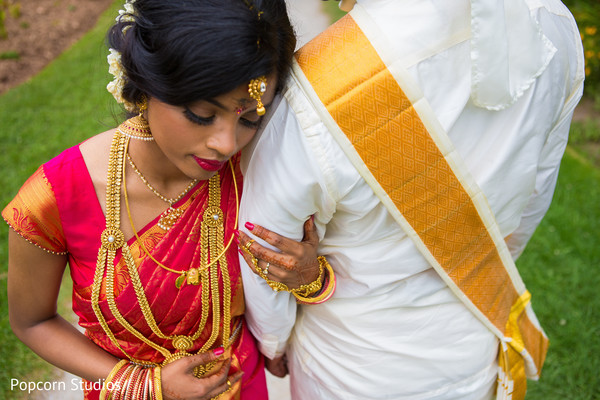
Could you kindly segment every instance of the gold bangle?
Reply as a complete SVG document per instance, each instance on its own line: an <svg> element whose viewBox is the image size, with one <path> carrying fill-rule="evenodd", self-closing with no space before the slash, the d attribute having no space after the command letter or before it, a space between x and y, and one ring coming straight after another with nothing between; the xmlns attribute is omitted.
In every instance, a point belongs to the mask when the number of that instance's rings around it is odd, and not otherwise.
<svg viewBox="0 0 600 400"><path fill-rule="evenodd" d="M153 388L154 386L154 391L155 399L158 400L163 400L162 394L161 379L161 368L162 367L158 366L154 368L154 374L153 379L154 383Z"/></svg>
<svg viewBox="0 0 600 400"><path fill-rule="evenodd" d="M292 293L296 298L298 303L305 304L319 304L324 302L330 298L333 294L335 290L336 286L336 281L335 274L331 266L327 261L325 257L319 257L320 261L322 261L326 271L325 281L326 283L325 288L317 296L313 297L307 296L303 296L298 293Z"/></svg>
<svg viewBox="0 0 600 400"><path fill-rule="evenodd" d="M132 394L131 399L134 400L140 399L144 399L144 395L143 397L145 383L147 382L148 372L149 368L141 367L140 365L138 374L134 385Z"/></svg>
<svg viewBox="0 0 600 400"><path fill-rule="evenodd" d="M316 280L306 285L301 285L299 288L290 290L291 293L295 295L297 294L303 297L307 297L318 292L322 288L325 265L328 264L324 256L319 256L317 259L319 263L319 275Z"/></svg>
<svg viewBox="0 0 600 400"><path fill-rule="evenodd" d="M118 362L111 370L107 378L105 378L99 397L100 400L105 400L106 398L108 389L107 388L108 383L109 383L114 379L116 374L120 371L123 366L128 363L128 360L124 359Z"/></svg>
<svg viewBox="0 0 600 400"><path fill-rule="evenodd" d="M130 365L126 365L123 369L122 367L115 376L112 381L113 385L109 395L106 399L114 400L119 398L121 393L121 390L123 386L122 381L123 376L124 376L126 371L130 368Z"/></svg>
<svg viewBox="0 0 600 400"><path fill-rule="evenodd" d="M126 392L128 387L126 386L128 383L131 376L135 369L135 365L129 362L125 368L124 368L122 373L120 373L117 380L115 380L115 385L117 385L117 389L116 393L113 392L111 399L114 400L118 400L125 399Z"/></svg>

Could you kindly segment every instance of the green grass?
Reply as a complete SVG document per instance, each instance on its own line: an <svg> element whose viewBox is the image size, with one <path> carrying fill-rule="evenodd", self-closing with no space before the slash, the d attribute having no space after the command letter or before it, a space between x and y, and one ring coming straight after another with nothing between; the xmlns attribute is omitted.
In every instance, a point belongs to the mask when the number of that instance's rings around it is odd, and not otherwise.
<svg viewBox="0 0 600 400"><path fill-rule="evenodd" d="M600 171L581 149L590 140L596 140L598 132L584 125L574 124L572 133L577 145L569 148L563 160L556 193L551 208L517 264L532 295L535 310L551 341L551 345L541 381L529 383L528 400L545 400L564 399L575 400L600 399L600 297L596 294L600 284L600 236L598 232L600 217ZM122 4L120 0L104 14L96 28L31 81L0 96L0 141L2 145L0 156L0 206L4 207L29 175L40 165L64 149L114 125L116 108L111 95L104 88L111 79L107 72L104 33ZM11 377L34 380L47 379L50 369L14 337L8 325L6 290L7 251L6 246L7 228L0 230L0 369L0 399L16 399L15 393L9 391ZM60 298L63 309L69 306L69 287ZM336 1L322 2L330 12L338 13Z"/></svg>
<svg viewBox="0 0 600 400"><path fill-rule="evenodd" d="M112 77L108 73L106 59L107 51L104 42L105 32L112 22L123 1L117 1L102 16L97 25L77 43L30 81L0 96L0 141L2 148L0 155L0 188L0 207L4 207L14 196L27 177L35 171L38 166L63 150L115 124L114 114L118 109L105 87ZM18 378L31 380L48 379L50 368L27 348L12 334L8 321L6 290L7 252L7 227L0 229L0 341L0 399L19 399L18 393L10 392L10 378ZM62 309L70 304L68 292L61 296Z"/></svg>
<svg viewBox="0 0 600 400"><path fill-rule="evenodd" d="M541 380L537 382L530 382L527 399L541 400L552 399L600 399L600 303L600 298L597 294L600 287L600 235L598 231L600 216L600 171L573 149L569 148L562 162L558 185L551 208L537 230L522 257L518 260L517 265L528 288L533 295L533 305L540 321L550 339L550 347Z"/></svg>
<svg viewBox="0 0 600 400"><path fill-rule="evenodd" d="M20 58L20 54L18 52L14 51L8 51L0 53L0 60L9 60L9 59L13 60L17 60Z"/></svg>
<svg viewBox="0 0 600 400"><path fill-rule="evenodd" d="M346 12L340 10L339 7L339 1L329 0L322 2L322 8L324 12L330 16L331 21L336 21L340 18L346 14Z"/></svg>

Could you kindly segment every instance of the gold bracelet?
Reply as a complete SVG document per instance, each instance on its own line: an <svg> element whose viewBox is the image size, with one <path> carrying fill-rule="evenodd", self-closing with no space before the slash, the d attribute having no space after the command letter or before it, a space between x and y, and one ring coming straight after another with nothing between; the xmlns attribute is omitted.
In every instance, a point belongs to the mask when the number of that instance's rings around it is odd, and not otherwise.
<svg viewBox="0 0 600 400"><path fill-rule="evenodd" d="M114 400L120 398L121 390L123 386L122 381L123 376L128 372L131 367L131 364L127 364L119 370L115 376L112 381L113 385L106 400Z"/></svg>
<svg viewBox="0 0 600 400"><path fill-rule="evenodd" d="M147 372L148 368L140 366L138 368L138 373L134 382L131 394L130 400L145 399L142 395L145 383L147 379Z"/></svg>
<svg viewBox="0 0 600 400"><path fill-rule="evenodd" d="M258 265L258 259L253 257L252 261L258 273L275 292L286 291L295 295L297 294L306 297L319 291L322 288L324 268L328 264L324 256L319 256L317 259L319 263L319 275L316 280L308 284L304 284L295 289L290 289L286 284L269 279L262 269Z"/></svg>
<svg viewBox="0 0 600 400"><path fill-rule="evenodd" d="M138 388L141 383L141 377L143 373L143 367L136 365L133 370L130 378L128 384L127 392L124 398L126 400L137 400L136 394L137 396Z"/></svg>
<svg viewBox="0 0 600 400"><path fill-rule="evenodd" d="M326 273L324 281L325 285L323 289L320 293L316 292L312 294L319 293L315 297L303 296L297 293L292 293L296 298L298 303L303 304L319 304L324 302L331 298L335 291L336 285L336 279L335 274L331 266L324 257L318 257L323 259L323 263L325 267Z"/></svg>

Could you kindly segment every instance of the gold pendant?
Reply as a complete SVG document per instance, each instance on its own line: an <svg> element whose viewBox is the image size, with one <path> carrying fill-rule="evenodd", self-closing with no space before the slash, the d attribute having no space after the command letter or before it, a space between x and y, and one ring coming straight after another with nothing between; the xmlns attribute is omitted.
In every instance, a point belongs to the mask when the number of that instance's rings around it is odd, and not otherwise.
<svg viewBox="0 0 600 400"><path fill-rule="evenodd" d="M193 347L193 342L191 338L187 336L180 335L175 337L172 341L173 347L179 351L188 352L186 351Z"/></svg>
<svg viewBox="0 0 600 400"><path fill-rule="evenodd" d="M187 271L182 272L175 282L176 288L180 289L183 285L185 283L193 285L200 285L200 270L197 268L192 268Z"/></svg>
<svg viewBox="0 0 600 400"><path fill-rule="evenodd" d="M196 268L192 268L187 271L187 282L190 284L195 285L199 285L199 270Z"/></svg>
<svg viewBox="0 0 600 400"><path fill-rule="evenodd" d="M183 213L182 209L173 208L171 205L166 211L161 214L158 224L159 227L167 231L176 223Z"/></svg>
<svg viewBox="0 0 600 400"><path fill-rule="evenodd" d="M186 273L184 272L176 279L175 284L177 289L179 289L182 287L186 280Z"/></svg>

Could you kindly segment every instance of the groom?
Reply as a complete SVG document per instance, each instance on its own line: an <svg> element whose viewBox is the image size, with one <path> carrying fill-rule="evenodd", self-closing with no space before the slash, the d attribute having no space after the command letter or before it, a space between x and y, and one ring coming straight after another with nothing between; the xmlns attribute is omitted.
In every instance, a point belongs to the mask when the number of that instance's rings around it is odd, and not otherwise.
<svg viewBox="0 0 600 400"><path fill-rule="evenodd" d="M298 305L288 293L276 293L248 268L243 268L248 323L275 374L283 375L289 367L293 399L459 399L524 398L527 378L538 378L549 343L531 308L529 295L514 264L550 205L573 111L583 92L583 56L578 31L570 12L557 0L423 0L411 1L357 0L349 14L298 51L291 77L278 105L271 107L268 123L246 154L244 197L241 206L241 225L247 221L276 230L285 236L301 239L303 222L314 214L320 237L319 253L326 256L336 273L337 287L334 297L319 305Z"/></svg>

